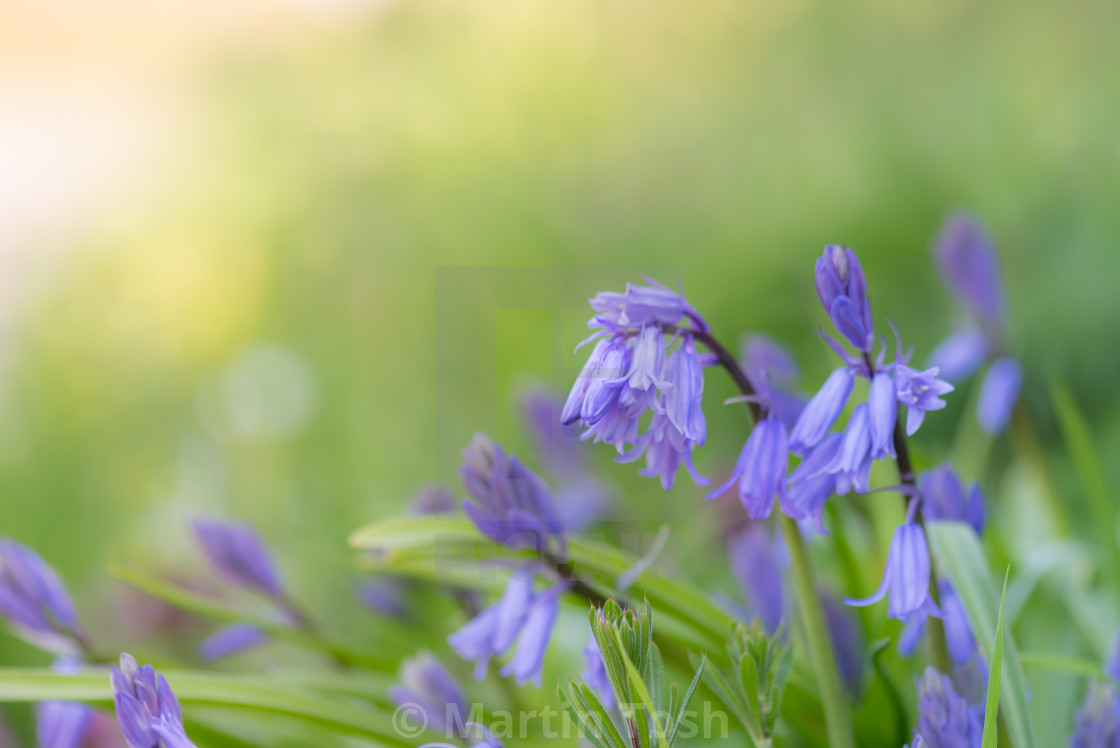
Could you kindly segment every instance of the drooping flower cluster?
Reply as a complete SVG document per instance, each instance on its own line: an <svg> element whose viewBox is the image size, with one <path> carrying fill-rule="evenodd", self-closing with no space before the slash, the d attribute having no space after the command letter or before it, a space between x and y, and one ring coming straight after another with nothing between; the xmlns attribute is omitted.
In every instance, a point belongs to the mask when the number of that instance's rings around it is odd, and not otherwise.
<svg viewBox="0 0 1120 748"><path fill-rule="evenodd" d="M290 625L297 625L299 620L275 562L268 548L251 525L212 519L197 519L191 524L194 535L212 569L228 583L245 590L263 595L274 604L285 622ZM200 656L207 661L217 660L262 644L268 640L268 635L258 627L244 622L237 622L229 625L201 642L198 648Z"/></svg>
<svg viewBox="0 0 1120 748"><path fill-rule="evenodd" d="M135 659L126 653L120 656L120 667L112 670L111 679L118 722L130 748L196 748L185 733L179 702L164 677L156 674L151 665L139 666Z"/></svg>
<svg viewBox="0 0 1120 748"><path fill-rule="evenodd" d="M512 574L500 600L482 611L464 626L448 637L448 643L462 658L475 662L475 676L478 680L485 676L490 658L504 654L517 642L517 647L513 657L501 670L501 675L514 675L520 685L532 680L539 688L541 680L541 667L558 611L559 597L566 587L562 583L536 593L533 588L534 576L528 569L519 569Z"/></svg>
<svg viewBox="0 0 1120 748"><path fill-rule="evenodd" d="M1006 307L998 260L990 236L976 220L966 215L957 214L949 216L933 246L933 253L943 281L967 313L969 322L943 341L930 356L930 364L938 367L947 379L957 381L968 377L986 362L991 362L981 385L977 415L980 426L988 433L999 434L1006 428L1020 391L1022 380L1022 367L1006 350Z"/></svg>
<svg viewBox="0 0 1120 748"><path fill-rule="evenodd" d="M586 428L582 438L614 445L624 463L645 457L646 467L639 472L646 477L658 477L665 489L671 488L682 462L699 485L707 482L696 470L692 462L692 450L706 441L706 423L701 404L704 385L703 362L695 347L694 333L707 331L707 324L680 294L650 280L651 285L628 285L625 293L602 292L589 301L596 314L587 324L597 331L581 344L598 341L572 388L560 416L563 424L579 423ZM648 411L652 413L642 434L642 420Z"/></svg>
<svg viewBox="0 0 1120 748"><path fill-rule="evenodd" d="M970 706L967 701L956 692L949 677L930 667L916 683L918 692L918 723L914 741L909 745L914 748L980 748L983 739L984 707L983 703Z"/></svg>

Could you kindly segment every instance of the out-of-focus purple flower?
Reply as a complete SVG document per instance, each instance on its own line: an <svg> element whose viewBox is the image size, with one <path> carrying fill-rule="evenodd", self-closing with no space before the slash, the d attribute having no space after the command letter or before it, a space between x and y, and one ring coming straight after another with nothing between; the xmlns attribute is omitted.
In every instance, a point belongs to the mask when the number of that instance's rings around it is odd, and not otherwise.
<svg viewBox="0 0 1120 748"><path fill-rule="evenodd" d="M963 328L953 333L939 344L930 355L928 361L929 366L938 368L941 376L950 381L956 381L967 377L977 370L984 361L988 351L988 343L982 331L972 328Z"/></svg>
<svg viewBox="0 0 1120 748"><path fill-rule="evenodd" d="M982 226L975 220L963 214L954 214L947 219L934 245L934 256L946 286L976 315L990 322L997 322L1003 317L1004 301L998 261L990 238Z"/></svg>
<svg viewBox="0 0 1120 748"><path fill-rule="evenodd" d="M864 402L854 408L845 428L834 457L827 470L836 476L836 493L844 495L853 489L858 493L866 493L870 486L870 471L872 460L868 405Z"/></svg>
<svg viewBox="0 0 1120 748"><path fill-rule="evenodd" d="M503 743L490 730L485 727L473 722L468 722L467 726L471 732L470 740L478 740L479 742L473 744L470 748L504 748ZM448 743L439 742L422 744L419 748L461 748L461 746Z"/></svg>
<svg viewBox="0 0 1120 748"><path fill-rule="evenodd" d="M2 711L0 711L0 748L17 748L18 745L15 738L7 726L4 720Z"/></svg>
<svg viewBox="0 0 1120 748"><path fill-rule="evenodd" d="M980 425L987 432L994 435L1002 432L1006 427L1019 395L1022 381L1022 370L1018 362L1011 358L1003 358L996 361L990 366L981 386L979 397L977 414Z"/></svg>
<svg viewBox="0 0 1120 748"><path fill-rule="evenodd" d="M533 575L525 570L519 570L510 577L502 597L497 603L485 609L460 629L448 637L449 644L461 657L475 662L475 678L480 679L485 675L490 658L505 653L518 639L518 647L513 658L502 671L502 675L515 674L519 684L532 680L540 685L540 668L557 611L560 586L537 593L533 592Z"/></svg>
<svg viewBox="0 0 1120 748"><path fill-rule="evenodd" d="M848 402L854 383L854 377L847 368L838 368L832 372L817 394L806 405L790 434L790 446L795 455L803 455L822 441Z"/></svg>
<svg viewBox="0 0 1120 748"><path fill-rule="evenodd" d="M247 623L235 623L225 627L201 642L198 646L198 653L202 660L211 662L260 645L268 641L268 635L258 627Z"/></svg>
<svg viewBox="0 0 1120 748"><path fill-rule="evenodd" d="M923 503L922 508L924 516L930 520L961 521L969 523L978 534L982 534L986 523L986 512L983 494L978 484L973 483L966 494L958 477L949 465L946 464L924 472L919 476L918 485Z"/></svg>
<svg viewBox="0 0 1120 748"><path fill-rule="evenodd" d="M861 690L864 655L864 646L862 629L858 618L835 597L828 592L821 592L820 597L823 612L842 680L850 693L855 694Z"/></svg>
<svg viewBox="0 0 1120 748"><path fill-rule="evenodd" d="M978 748L982 745L984 715L982 703L971 707L954 689L950 678L930 666L916 683L918 694L918 726L912 747L925 746L929 748Z"/></svg>
<svg viewBox="0 0 1120 748"><path fill-rule="evenodd" d="M942 613L931 598L929 589L931 568L928 548L923 529L909 520L897 528L892 539L882 583L876 592L866 598L858 600L850 599L844 601L850 605L863 606L878 602L889 595L887 616L908 622L912 617L930 615L941 617Z"/></svg>
<svg viewBox="0 0 1120 748"><path fill-rule="evenodd" d="M542 480L515 457L507 457L503 449L478 433L463 454L465 462L458 471L468 492L474 500L464 500L463 507L467 514L480 531L495 541L511 548L541 547L551 538L560 538L563 528L554 507L551 492Z"/></svg>
<svg viewBox="0 0 1120 748"><path fill-rule="evenodd" d="M1069 748L1120 748L1120 697L1110 685L1091 682L1086 698L1075 717L1074 731L1069 744Z"/></svg>
<svg viewBox="0 0 1120 748"><path fill-rule="evenodd" d="M62 654L75 653L84 637L84 633L70 597L58 576L35 551L10 539L0 537L0 614L7 619L22 638L46 650Z"/></svg>
<svg viewBox="0 0 1120 748"><path fill-rule="evenodd" d="M363 605L370 610L392 618L404 619L408 613L404 599L403 580L397 577L387 576L378 576L359 580L354 587L355 598Z"/></svg>
<svg viewBox="0 0 1120 748"><path fill-rule="evenodd" d="M828 471L839 449L843 436L840 432L836 432L829 435L807 454L799 465L790 475L788 480L786 501L783 505L786 514L800 521L811 521L815 529L822 534L827 534L823 521L823 511L828 498L836 491L836 476Z"/></svg>
<svg viewBox="0 0 1120 748"><path fill-rule="evenodd" d="M894 380L888 372L877 372L872 379L868 403L868 424L870 440L870 456L874 459L894 458L896 455L893 440L894 427L897 415L897 403Z"/></svg>
<svg viewBox="0 0 1120 748"><path fill-rule="evenodd" d="M157 676L151 665L140 667L134 658L127 654L121 654L120 667L113 669L110 678L113 689L117 718L126 740L131 748L196 748L185 734L179 703L163 675Z"/></svg>
<svg viewBox="0 0 1120 748"><path fill-rule="evenodd" d="M286 601L287 596L277 568L269 551L252 526L248 524L213 520L199 519L191 523L194 533L206 558L214 570L232 584L256 591L281 602Z"/></svg>
<svg viewBox="0 0 1120 748"><path fill-rule="evenodd" d="M435 657L427 652L403 661L400 672L401 684L393 686L389 693L390 699L399 707L410 705L420 710L429 728L442 733L450 739L467 736L466 720L468 709L465 696L458 682Z"/></svg>
<svg viewBox="0 0 1120 748"><path fill-rule="evenodd" d="M742 368L755 391L758 401L790 430L794 427L806 404L805 398L786 387L800 375L791 354L784 346L763 335L751 335L742 346Z"/></svg>
<svg viewBox="0 0 1120 748"><path fill-rule="evenodd" d="M674 325L681 321L690 308L682 295L661 285L645 285L627 284L625 293L600 292L588 302L597 315L588 323L589 327L627 328L640 327L648 324L665 325Z"/></svg>
<svg viewBox="0 0 1120 748"><path fill-rule="evenodd" d="M432 484L423 486L413 498L411 506L412 513L418 515L429 515L450 513L455 511L457 505L454 495L444 486Z"/></svg>
<svg viewBox="0 0 1120 748"><path fill-rule="evenodd" d="M94 714L91 708L80 702L48 701L39 703L36 707L36 725L37 743L40 748L80 748L88 735ZM64 657L56 660L52 667L55 672L72 675L80 670L81 664L77 659Z"/></svg>
<svg viewBox="0 0 1120 748"><path fill-rule="evenodd" d="M767 419L758 423L752 431L743 449L732 474L727 482L708 494L707 498L712 499L724 493L737 483L740 500L751 519L762 519L770 515L775 498L786 499L786 474L788 463L788 440L785 425L774 419Z"/></svg>
<svg viewBox="0 0 1120 748"><path fill-rule="evenodd" d="M906 431L908 436L913 435L918 429L923 421L927 411L945 408L945 402L939 397L954 390L953 386L938 378L939 371L936 367L920 372L904 365L897 365L894 372L894 383L898 402L907 407Z"/></svg>
<svg viewBox="0 0 1120 748"><path fill-rule="evenodd" d="M563 480L582 477L585 473L585 462L576 427L570 424L564 427L561 416L563 405L550 393L537 387L523 391L519 398L520 412L539 454L543 456L551 477Z"/></svg>
<svg viewBox="0 0 1120 748"><path fill-rule="evenodd" d="M596 691L603 706L609 710L615 706L616 700L600 650L593 634L591 634L587 646L582 650L585 658L586 666L585 671L581 674L581 678L585 683Z"/></svg>
<svg viewBox="0 0 1120 748"><path fill-rule="evenodd" d="M953 662L962 665L969 663L979 651L963 604L950 583L942 579L939 583L940 606L943 613L942 619L948 651ZM927 615L913 616L907 623L899 640L898 649L903 656L911 656L924 635Z"/></svg>
<svg viewBox="0 0 1120 748"><path fill-rule="evenodd" d="M1104 669L1107 676L1115 680L1120 680L1120 629L1118 628L1114 641L1113 649L1107 662Z"/></svg>
<svg viewBox="0 0 1120 748"><path fill-rule="evenodd" d="M785 546L761 523L751 523L729 538L728 547L730 565L747 599L752 613L759 619L767 633L772 634L776 632L785 616L786 608L784 585L784 569L788 564Z"/></svg>
<svg viewBox="0 0 1120 748"><path fill-rule="evenodd" d="M869 300L866 293L866 282L859 260L851 249L837 245L828 245L816 265L816 288L822 304L831 317L836 328L858 351L870 352L874 344L874 331Z"/></svg>

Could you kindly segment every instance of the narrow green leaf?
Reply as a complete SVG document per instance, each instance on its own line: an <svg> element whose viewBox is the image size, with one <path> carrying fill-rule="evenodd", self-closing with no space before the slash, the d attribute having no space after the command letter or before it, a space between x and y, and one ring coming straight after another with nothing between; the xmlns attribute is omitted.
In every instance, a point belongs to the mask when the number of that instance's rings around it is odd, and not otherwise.
<svg viewBox="0 0 1120 748"><path fill-rule="evenodd" d="M391 715L369 704L354 705L330 700L315 694L283 686L281 681L271 678L233 676L191 671L164 671L183 706L201 705L233 707L296 717L343 734L377 738L380 742L395 745L406 744L394 727ZM107 671L86 671L70 676L43 670L0 669L0 701L32 702L50 700L68 700L110 704L112 693Z"/></svg>
<svg viewBox="0 0 1120 748"><path fill-rule="evenodd" d="M204 597L123 566L110 564L110 572L114 578L144 593L180 609L217 621L250 623L275 638L309 649L322 652L346 664L360 665L386 673L395 673L396 662L352 650L317 635L281 624L260 616L249 614L222 606Z"/></svg>
<svg viewBox="0 0 1120 748"><path fill-rule="evenodd" d="M1010 565L1005 572L1005 577L997 621L994 654L991 659L989 669L989 680L986 701L982 748L997 748L998 742L998 715L1004 639L1004 626L1003 621L1004 607L1010 570Z"/></svg>
<svg viewBox="0 0 1120 748"><path fill-rule="evenodd" d="M967 524L956 522L928 522L927 527L931 549L943 573L947 575L965 608L975 637L986 659L991 662L995 655L995 638L998 615L995 586L988 570L987 561L974 531ZM1013 636L1004 634L1001 675L1002 713L1014 748L1034 748L1035 740L1028 704L1028 688Z"/></svg>
<svg viewBox="0 0 1120 748"><path fill-rule="evenodd" d="M1100 679L1107 677L1100 665L1093 661L1074 658L1063 655L1037 652L1021 652L1020 657L1022 664L1026 667Z"/></svg>
<svg viewBox="0 0 1120 748"><path fill-rule="evenodd" d="M1100 463L1089 426L1067 388L1057 380L1051 380L1050 385L1051 395L1060 426L1086 492L1095 524L1100 535L1102 543L1109 555L1112 575L1120 574L1120 546L1117 541L1115 512Z"/></svg>
<svg viewBox="0 0 1120 748"><path fill-rule="evenodd" d="M689 706L703 678L707 663L706 658L702 658L699 666L688 688L684 694L675 715L672 719L668 734L668 746L672 746L676 739L677 734L682 723L686 715Z"/></svg>
<svg viewBox="0 0 1120 748"><path fill-rule="evenodd" d="M652 723L658 741L658 745L662 748L669 748L670 745L653 701L642 679L641 673L628 657L624 657L624 663L632 688L637 694L646 713L645 717L648 724ZM648 730L642 728L641 733L643 746L645 745ZM616 632L615 636L619 637L621 646L621 635Z"/></svg>

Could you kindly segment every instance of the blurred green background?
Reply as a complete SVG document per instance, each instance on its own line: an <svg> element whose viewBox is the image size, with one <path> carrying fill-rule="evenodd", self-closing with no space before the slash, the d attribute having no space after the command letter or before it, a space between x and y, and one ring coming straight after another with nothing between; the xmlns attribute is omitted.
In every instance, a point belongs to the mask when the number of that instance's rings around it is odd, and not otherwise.
<svg viewBox="0 0 1120 748"><path fill-rule="evenodd" d="M1056 445L1045 378L1063 378L1091 418L1104 454L1114 454L1120 430L1113 374L1120 366L1118 170L1120 99L1120 5L1100 2L794 3L420 0L357 5L307 20L285 5L285 22L242 23L219 44L198 44L145 83L173 99L176 125L140 169L155 185L123 193L77 230L51 240L57 258L6 315L0 383L0 532L37 547L78 593L91 627L119 633L105 564L112 560L187 575L201 566L182 524L198 512L250 519L274 545L293 587L329 618L350 606L347 533L362 522L399 512L422 482L453 482L459 451L477 429L531 456L513 402L517 386L532 380L565 391L581 360L569 353L580 333L587 296L652 270L666 283L684 282L691 300L725 339L760 330L788 342L802 362L807 390L833 365L815 330L825 322L812 286L812 264L826 242L855 247L864 261L877 319L893 318L922 359L957 320L930 262L929 245L947 211L962 207L986 222L999 248L1009 293L1011 338L1028 371L1025 395L1047 446ZM629 507L668 517L696 515L697 490L684 479L669 495L595 451ZM716 404L732 390L712 376L708 394L713 432L698 460L703 472L720 476L741 445L735 419ZM918 451L945 454L968 387L943 417L930 418ZM42 662L41 656L4 637L0 662Z"/></svg>

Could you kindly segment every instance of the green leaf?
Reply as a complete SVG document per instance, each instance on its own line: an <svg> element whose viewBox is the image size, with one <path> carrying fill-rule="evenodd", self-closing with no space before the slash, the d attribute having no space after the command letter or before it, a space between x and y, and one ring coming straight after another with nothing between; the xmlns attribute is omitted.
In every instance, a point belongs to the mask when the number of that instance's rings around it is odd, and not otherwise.
<svg viewBox="0 0 1120 748"><path fill-rule="evenodd" d="M957 522L931 522L926 525L931 548L940 568L949 578L966 611L975 637L986 659L990 662L995 658L997 620L999 615L994 586L979 540L970 526ZM1028 708L1027 685L1013 636L1004 635L1001 673L1002 711L1014 748L1035 748L1034 733Z"/></svg>
<svg viewBox="0 0 1120 748"><path fill-rule="evenodd" d="M906 744L910 736L908 724L909 720L904 701L893 679L886 669L882 661L883 654L889 646L892 640L887 637L871 644L869 648L869 657L877 678L883 687L894 714L894 720L897 736L895 740L897 744Z"/></svg>
<svg viewBox="0 0 1120 748"><path fill-rule="evenodd" d="M998 713L1002 667L1004 636L1003 614L1010 571L1010 566L1006 569L997 622L994 654L991 659L989 670L989 679L985 711L985 720L983 733L982 748L997 748L998 742Z"/></svg>
<svg viewBox="0 0 1120 748"><path fill-rule="evenodd" d="M1098 679L1103 679L1107 677L1102 668L1097 662L1070 657L1064 655L1036 652L1021 652L1019 656L1024 667L1045 670Z"/></svg>
<svg viewBox="0 0 1120 748"><path fill-rule="evenodd" d="M196 594L123 566L110 564L110 572L114 578L148 595L163 601L175 607L213 620L225 622L246 622L258 627L274 638L326 654L344 664L359 665L386 673L395 673L397 663L364 653L354 651L317 635L310 634L304 630L290 627L266 618L225 607Z"/></svg>
<svg viewBox="0 0 1120 748"><path fill-rule="evenodd" d="M595 692L584 684L569 682L570 699L559 685L557 690L559 698L563 706L582 727L582 735L599 748L627 748L609 716Z"/></svg>
<svg viewBox="0 0 1120 748"><path fill-rule="evenodd" d="M460 570L472 562L500 558L518 559L531 557L531 551L516 552L505 549L484 538L468 520L425 517L402 517L366 526L353 533L349 542L357 549L378 551L363 558L363 565L370 570L392 572L446 583L457 564ZM650 569L644 569L633 582L631 599L645 598L658 612L659 626L671 631L673 638L683 645L701 650L721 648L730 618L706 596L698 585L670 579ZM613 586L619 575L634 568L641 560L617 548L585 539L574 538L569 541L568 558L575 573L608 595L614 593ZM460 574L454 581L464 585L489 586L473 577Z"/></svg>
<svg viewBox="0 0 1120 748"><path fill-rule="evenodd" d="M1101 538L1102 543L1109 555L1112 575L1120 574L1120 547L1117 542L1116 519L1112 501L1099 461L1091 431L1068 389L1056 379L1050 382L1051 395L1061 429L1087 494L1093 519Z"/></svg>
<svg viewBox="0 0 1120 748"><path fill-rule="evenodd" d="M676 716L672 718L667 737L668 739L668 746L672 746L676 739L677 734L682 723L687 713L690 704L703 678L707 663L706 658L702 658L699 666L688 688L683 696L679 706L676 712Z"/></svg>
<svg viewBox="0 0 1120 748"><path fill-rule="evenodd" d="M354 705L330 700L316 694L283 686L282 681L272 678L232 676L192 671L164 671L183 706L201 705L229 707L296 717L339 733L377 739L381 744L408 745L394 727L391 715L369 704ZM72 675L64 675L45 670L0 669L0 701L34 702L48 700L67 700L109 704L113 698L107 671L86 671Z"/></svg>

